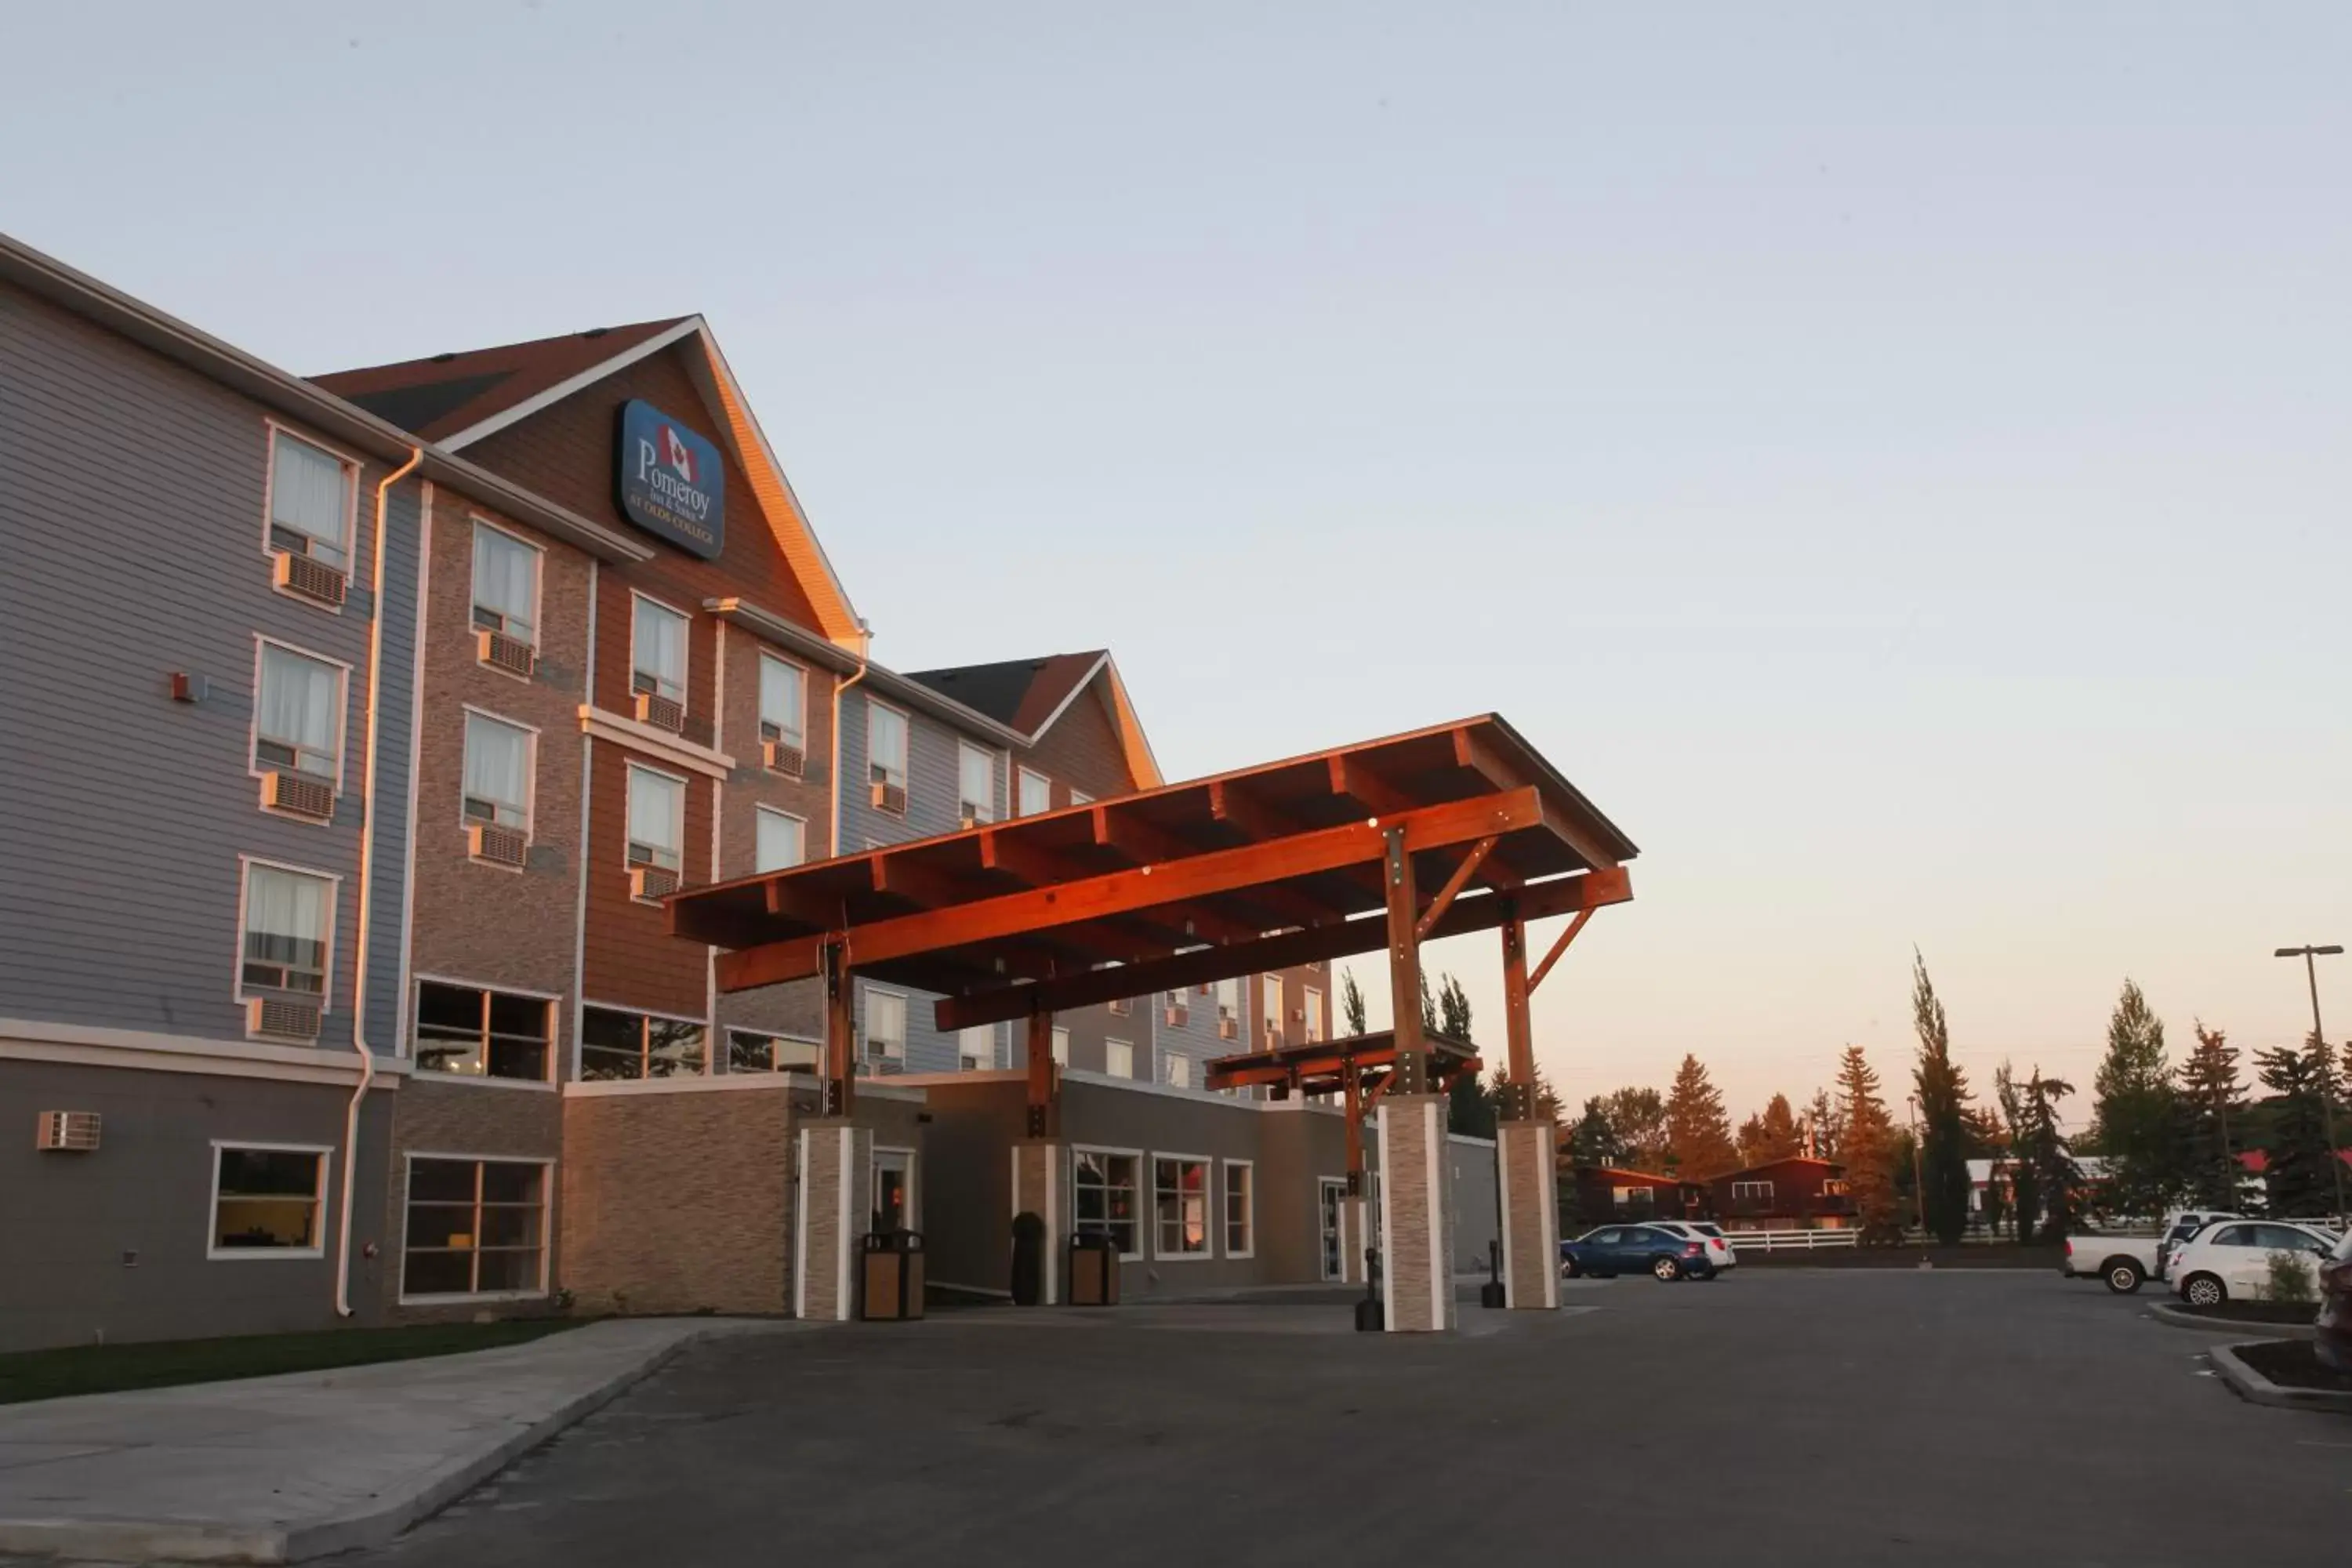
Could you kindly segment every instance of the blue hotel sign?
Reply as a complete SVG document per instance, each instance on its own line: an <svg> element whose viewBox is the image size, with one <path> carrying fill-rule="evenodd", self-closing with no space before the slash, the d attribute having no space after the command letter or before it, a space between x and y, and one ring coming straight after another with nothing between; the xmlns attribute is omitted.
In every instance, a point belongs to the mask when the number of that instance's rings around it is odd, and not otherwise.
<svg viewBox="0 0 2352 1568"><path fill-rule="evenodd" d="M621 510L636 526L703 559L714 559L720 553L724 539L723 491L724 473L720 455L713 444L642 400L631 400L622 409L618 453L618 500Z"/></svg>

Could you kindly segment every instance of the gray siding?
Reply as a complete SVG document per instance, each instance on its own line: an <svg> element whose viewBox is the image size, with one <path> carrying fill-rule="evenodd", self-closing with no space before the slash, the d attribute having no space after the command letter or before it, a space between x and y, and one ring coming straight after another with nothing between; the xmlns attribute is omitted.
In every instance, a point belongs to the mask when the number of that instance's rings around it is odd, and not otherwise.
<svg viewBox="0 0 2352 1568"><path fill-rule="evenodd" d="M340 616L272 592L262 535L268 431L259 406L47 304L0 288L0 857L13 870L0 889L0 1016L241 1040L246 1031L235 997L240 852L341 877L325 1047L350 1046L368 632L373 466L361 474L351 602ZM247 765L257 632L350 666L339 815L323 827L265 815ZM386 677L371 1026L379 1050L397 1037L399 937L415 584L415 502L413 486L395 508L387 587ZM209 695L192 706L170 700L168 679L177 669L204 678Z"/></svg>

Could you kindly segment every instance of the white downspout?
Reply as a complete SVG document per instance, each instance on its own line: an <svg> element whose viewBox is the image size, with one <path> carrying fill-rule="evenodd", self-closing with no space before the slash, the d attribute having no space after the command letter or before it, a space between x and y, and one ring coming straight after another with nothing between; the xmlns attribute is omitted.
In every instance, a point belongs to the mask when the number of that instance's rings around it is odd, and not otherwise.
<svg viewBox="0 0 2352 1568"><path fill-rule="evenodd" d="M349 1271L359 1124L363 1102L374 1078L374 1057L364 1037L373 857L373 808L378 773L387 510L389 488L422 465L422 447L414 447L406 462L386 475L377 487L372 577L372 618L365 720L367 755L361 798L361 857L357 880L358 910L354 947L355 967L352 1010L352 1044L358 1058L359 1078L347 1108L336 1255L334 1310L339 1319L351 1317ZM421 646L414 651L417 677L421 679L424 650Z"/></svg>
<svg viewBox="0 0 2352 1568"><path fill-rule="evenodd" d="M835 683L832 697L832 781L830 856L841 855L842 788L843 784L842 763L843 749L840 730L843 694L865 679L869 670L871 634L869 625L862 619L857 623L862 643L858 668L847 680Z"/></svg>

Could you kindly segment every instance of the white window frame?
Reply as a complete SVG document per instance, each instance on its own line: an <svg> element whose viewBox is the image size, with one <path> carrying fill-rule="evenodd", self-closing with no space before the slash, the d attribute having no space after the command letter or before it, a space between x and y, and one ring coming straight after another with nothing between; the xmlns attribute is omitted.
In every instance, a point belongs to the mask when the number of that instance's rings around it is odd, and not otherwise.
<svg viewBox="0 0 2352 1568"><path fill-rule="evenodd" d="M520 830L527 840L535 840L537 767L541 729L474 704L462 704L462 712L469 720L476 717L521 731L525 734L525 798L522 804L523 820ZM465 783L466 742L467 727L460 731L459 820L462 827L485 820L467 814Z"/></svg>
<svg viewBox="0 0 2352 1568"><path fill-rule="evenodd" d="M1075 806L1092 804L1097 798L1093 795L1073 788L1068 791L1070 805Z"/></svg>
<svg viewBox="0 0 2352 1568"><path fill-rule="evenodd" d="M343 534L340 545L345 559L341 570L347 580L355 580L359 572L356 552L358 505L363 465L360 458L291 426L272 418L265 418L264 490L260 534L263 556L269 560L289 552L272 542L277 440L286 438L300 442L341 462L345 471ZM310 605L309 598L278 588L278 592ZM317 605L337 615L341 606Z"/></svg>
<svg viewBox="0 0 2352 1568"><path fill-rule="evenodd" d="M1221 1162L1220 1186L1223 1256L1229 1259L1249 1259L1255 1258L1255 1207L1256 1192L1254 1160L1227 1158ZM1247 1245L1238 1251L1232 1247L1231 1176L1235 1168L1249 1173L1245 1184L1244 1223Z"/></svg>
<svg viewBox="0 0 2352 1568"><path fill-rule="evenodd" d="M1153 1261L1211 1261L1217 1256L1218 1233L1223 1222L1215 1179L1217 1161L1210 1155L1154 1150L1150 1159L1151 1170L1150 1244ZM1202 1188L1203 1246L1199 1251L1166 1251L1161 1248L1159 1233L1160 1165L1164 1161L1202 1166ZM1181 1204L1182 1188L1175 1188Z"/></svg>
<svg viewBox="0 0 2352 1568"><path fill-rule="evenodd" d="M1015 795L1011 815L1015 817L1044 814L1052 810L1052 780L1048 775L1023 765L1016 768ZM1043 803L1033 810L1026 805L1025 787L1032 779L1039 785L1043 795Z"/></svg>
<svg viewBox="0 0 2352 1568"><path fill-rule="evenodd" d="M993 1024L968 1026L957 1031L958 1071L998 1071L998 1043L997 1026ZM986 1045L982 1056L982 1064L976 1068L963 1066L970 1053L966 1049L967 1042L976 1036L985 1038Z"/></svg>
<svg viewBox="0 0 2352 1568"><path fill-rule="evenodd" d="M441 973L417 973L412 977L405 1029L399 1043L399 1053L411 1060L412 1069L425 1081L435 1083L457 1083L532 1088L553 1086L558 1079L564 998L560 993L548 993ZM522 998L546 1004L550 1010L550 1029L546 1055L546 1077L537 1079L458 1074L415 1067L415 1047L422 987L427 984Z"/></svg>
<svg viewBox="0 0 2352 1568"><path fill-rule="evenodd" d="M868 984L863 986L864 1004L859 1010L858 1057L864 1059L906 1062L908 1047L907 1031L908 993L879 987ZM898 1035L896 1055L885 1050L877 1055L866 1049L871 1039L872 1000L877 996L894 999L898 1005Z"/></svg>
<svg viewBox="0 0 2352 1568"><path fill-rule="evenodd" d="M643 603L677 617L683 623L678 692L673 700L678 702L682 710L688 709L688 694L691 689L691 637L693 619L688 612L640 590L631 589L630 668L628 691L632 703L638 691L635 682L641 668L637 657L638 605Z"/></svg>
<svg viewBox="0 0 2352 1568"><path fill-rule="evenodd" d="M327 1200L331 1185L331 1156L336 1152L335 1146L232 1139L211 1140L211 1195L205 1215L207 1227L205 1255L207 1261L287 1260L314 1260L323 1258ZM309 1153L317 1156L318 1180L314 1197L313 1246L307 1248L223 1248L218 1246L222 1152L226 1148L268 1152Z"/></svg>
<svg viewBox="0 0 2352 1568"><path fill-rule="evenodd" d="M997 761L999 753L960 738L958 742L958 808L960 820L967 806L977 805L979 808L973 815L974 825L992 824L999 820L995 797L995 786L998 776ZM964 768L968 758L980 758L987 781L987 800L976 803L970 801L964 795Z"/></svg>
<svg viewBox="0 0 2352 1568"><path fill-rule="evenodd" d="M1324 1037L1321 1019L1323 994L1318 987L1303 986L1301 990L1301 1009L1303 1027L1302 1039L1307 1043L1320 1043Z"/></svg>
<svg viewBox="0 0 2352 1568"><path fill-rule="evenodd" d="M1084 1152L1134 1160L1137 1215L1133 1222L1138 1250L1117 1254L1121 1262L1142 1261L1148 1254L1146 1229L1156 1222L1156 1211L1146 1210L1143 1200L1152 1193L1145 1179L1150 1158L1142 1149L1076 1143L1071 1143L1066 1171L1070 1205L1070 1222L1073 1234L1077 1233L1077 1156Z"/></svg>
<svg viewBox="0 0 2352 1568"><path fill-rule="evenodd" d="M761 709L758 716L760 738L763 741L773 738L805 752L808 707L808 679L806 668L762 647L760 652L758 699ZM786 731L769 717L764 702L767 688L767 669L772 665L786 672L798 688L800 720L797 730ZM769 737L765 731L773 725L781 732L775 737Z"/></svg>
<svg viewBox="0 0 2352 1568"><path fill-rule="evenodd" d="M876 782L891 782L890 770L886 767L884 780L874 780L873 770L877 762L875 752L873 715L877 711L888 712L898 720L903 744L896 773L895 784L903 791L909 791L912 742L911 718L908 713L868 694L866 700L867 710L864 746L867 766L867 774L863 785L867 789Z"/></svg>
<svg viewBox="0 0 2352 1568"><path fill-rule="evenodd" d="M1731 1194L1734 1202L1753 1201L1776 1202L1775 1183L1768 1181L1736 1181L1731 1184Z"/></svg>
<svg viewBox="0 0 2352 1568"><path fill-rule="evenodd" d="M262 703L262 672L266 647L274 647L284 652L334 668L339 673L336 710L336 768L332 782L338 799L343 795L343 782L349 747L350 685L353 665L278 637L256 633L251 683L252 700L247 748L247 775L257 780L277 770L261 767L256 757L259 738L258 717ZM299 777L320 777L301 773Z"/></svg>
<svg viewBox="0 0 2352 1568"><path fill-rule="evenodd" d="M325 905L327 917L322 973L322 988L318 996L322 1018L332 1012L331 998L335 988L336 937L340 910L341 875L260 856L239 854L235 949L233 1001L241 1005L250 1000L244 979L247 937L247 920L250 869L257 866L324 880L331 885ZM241 1147L278 1147L258 1143L235 1145ZM298 994L291 993L275 993L271 994Z"/></svg>
<svg viewBox="0 0 2352 1568"><path fill-rule="evenodd" d="M1192 1089L1199 1087L1193 1080L1192 1068L1193 1062L1190 1056L1167 1047L1161 1047L1159 1051L1161 1070L1158 1080L1162 1086L1171 1088ZM1183 1081L1179 1082L1173 1069L1174 1064L1183 1065Z"/></svg>
<svg viewBox="0 0 2352 1568"><path fill-rule="evenodd" d="M877 1144L872 1146L869 1155L869 1194L878 1193L881 1161L885 1155L904 1156L907 1181L906 1229L912 1231L921 1231L921 1204L922 1171L921 1151L914 1146Z"/></svg>
<svg viewBox="0 0 2352 1568"><path fill-rule="evenodd" d="M1053 1060L1066 1068L1070 1064L1071 1033L1067 1027L1056 1026L1053 1028L1050 1047Z"/></svg>
<svg viewBox="0 0 2352 1568"><path fill-rule="evenodd" d="M546 552L544 547L525 539L511 529L499 525L478 512L467 514L477 532L488 531L532 553L532 635L525 640L535 650L541 647L545 610L544 573ZM468 541L468 635L482 628L473 616L481 607L473 580L473 548L471 537ZM500 626L500 635L512 637L511 629Z"/></svg>
<svg viewBox="0 0 2352 1568"><path fill-rule="evenodd" d="M712 1039L713 1026L708 1018L668 1014L661 1011L615 1003L586 999L580 1004L572 1043L572 1079L583 1082L654 1084L665 1081L715 1077L716 1047ZM584 1060L585 1013L590 1010L697 1026L704 1031L704 1060L699 1073L672 1073L658 1079L648 1073L634 1079L585 1080L583 1069ZM640 1064L650 1067L649 1030L640 1028Z"/></svg>
<svg viewBox="0 0 2352 1568"><path fill-rule="evenodd" d="M1134 1047L1132 1040L1107 1037L1105 1040L1105 1076L1134 1079ZM1114 1046L1127 1051L1128 1064L1124 1073L1113 1070L1109 1052Z"/></svg>
<svg viewBox="0 0 2352 1568"><path fill-rule="evenodd" d="M397 1299L399 1304L538 1300L548 1296L553 1242L552 1217L555 1160L551 1157L487 1154L414 1150L404 1152L402 1173L401 1234L398 1252L395 1258ZM539 1283L535 1289L509 1291L409 1295L405 1289L405 1267L414 1162L420 1159L483 1163L534 1164L541 1167Z"/></svg>
<svg viewBox="0 0 2352 1568"><path fill-rule="evenodd" d="M771 817L795 825L799 831L800 856L789 864L794 866L808 864L808 824L806 818L779 807L761 805L755 806L752 858L756 874L764 874L768 871L785 869L790 867L761 868L759 836L761 821Z"/></svg>
<svg viewBox="0 0 2352 1568"><path fill-rule="evenodd" d="M1271 1035L1277 1039L1286 1038L1285 1013L1286 989L1282 976L1277 973L1260 973L1261 1036L1269 1033L1265 1026L1271 1025Z"/></svg>
<svg viewBox="0 0 2352 1568"><path fill-rule="evenodd" d="M677 841L675 850L678 864L671 868L684 880L687 794L691 783L682 774L673 773L631 758L625 763L630 777L625 782L624 805L623 865L632 870L641 864L659 865L659 861L639 862L629 858L629 846L635 841L630 837L630 823L633 816L634 774L643 773L669 782L678 786L673 816Z"/></svg>

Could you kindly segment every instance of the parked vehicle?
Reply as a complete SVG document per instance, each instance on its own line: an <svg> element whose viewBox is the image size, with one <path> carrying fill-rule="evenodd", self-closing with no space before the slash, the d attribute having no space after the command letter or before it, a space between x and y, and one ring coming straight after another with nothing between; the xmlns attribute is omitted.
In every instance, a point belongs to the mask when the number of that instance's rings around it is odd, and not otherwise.
<svg viewBox="0 0 2352 1568"><path fill-rule="evenodd" d="M2102 1279L2114 1293L2135 1293L2147 1278L2160 1278L2159 1238L2084 1234L2066 1237L2062 1272L2069 1278L2095 1278Z"/></svg>
<svg viewBox="0 0 2352 1568"><path fill-rule="evenodd" d="M1577 1239L1561 1242L1563 1277L1611 1278L1622 1273L1646 1272L1664 1282L1684 1279L1712 1279L1716 1275L1704 1240L1678 1235L1659 1225L1601 1226Z"/></svg>
<svg viewBox="0 0 2352 1568"><path fill-rule="evenodd" d="M2174 1210L2166 1215L2157 1253L2156 1277L2166 1279L2169 1257L2179 1247L2193 1237L2207 1226L2223 1221L2245 1219L2247 1215L2229 1210Z"/></svg>
<svg viewBox="0 0 2352 1568"><path fill-rule="evenodd" d="M2318 1261L2336 1252L2343 1238L2314 1225L2279 1221L2240 1221L2210 1225L2177 1248L2169 1258L2177 1292L2190 1307L2211 1307L2231 1299L2260 1300L2266 1293L2273 1253L2283 1253L2300 1259L2316 1281Z"/></svg>
<svg viewBox="0 0 2352 1568"><path fill-rule="evenodd" d="M1707 1248L1707 1260L1717 1272L1728 1270L1737 1266L1737 1254L1719 1226L1711 1222L1649 1221L1654 1227L1702 1242Z"/></svg>
<svg viewBox="0 0 2352 1568"><path fill-rule="evenodd" d="M2315 1321L2315 1351L2320 1363L2341 1373L2352 1374L2352 1234L2348 1234L2319 1269L2322 1305Z"/></svg>

